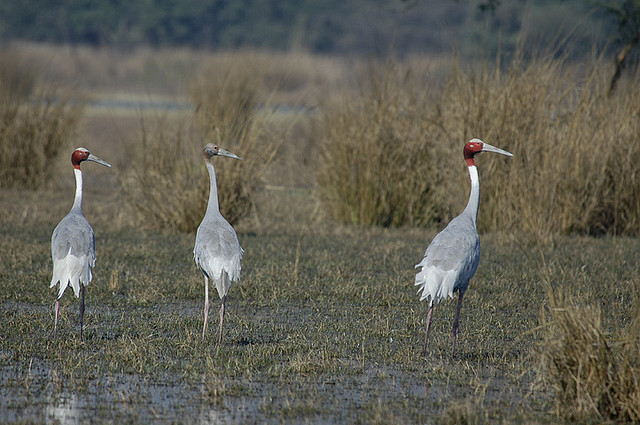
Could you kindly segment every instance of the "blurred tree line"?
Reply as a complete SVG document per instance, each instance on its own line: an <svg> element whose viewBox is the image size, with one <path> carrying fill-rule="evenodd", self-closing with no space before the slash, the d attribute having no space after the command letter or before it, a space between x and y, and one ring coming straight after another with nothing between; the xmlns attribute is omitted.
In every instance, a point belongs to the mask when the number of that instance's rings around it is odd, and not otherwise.
<svg viewBox="0 0 640 425"><path fill-rule="evenodd" d="M526 33L537 46L555 47L571 34L571 48L582 54L610 43L615 35L616 22L600 0L278 0L66 0L55 2L48 0L15 0L0 2L0 40L23 40L129 48L141 44L154 46L173 45L219 49L251 47L285 50L298 48L321 53L403 54L413 52L429 53L455 50L464 55L472 53L493 54L512 50ZM616 0L629 3L639 0Z"/></svg>

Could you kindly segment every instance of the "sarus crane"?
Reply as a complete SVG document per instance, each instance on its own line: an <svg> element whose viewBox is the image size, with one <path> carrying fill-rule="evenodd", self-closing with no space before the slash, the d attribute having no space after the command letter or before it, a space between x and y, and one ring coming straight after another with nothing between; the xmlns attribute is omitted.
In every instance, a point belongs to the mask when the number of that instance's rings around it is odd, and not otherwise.
<svg viewBox="0 0 640 425"><path fill-rule="evenodd" d="M471 279L475 273L479 263L480 253L480 244L476 226L479 201L479 183L478 172L474 161L475 155L484 152L490 152L497 153L511 157L511 153L488 144L479 139L473 138L466 144L463 151L471 182L470 196L466 207L462 213L456 217L439 233L435 237L427 249L421 262L414 267L421 268L415 278L415 285L419 286L418 293L422 292L420 300L429 299L429 309L426 322L426 332L422 356L425 356L434 307L445 297L453 298L453 292L458 291L459 295L453 327L452 357L455 350L462 300Z"/></svg>
<svg viewBox="0 0 640 425"><path fill-rule="evenodd" d="M210 178L210 189L207 209L204 217L197 230L194 251L194 261L203 273L205 286L204 322L202 333L202 339L204 340L208 321L209 301L209 279L214 282L219 296L222 301L220 309L220 317L218 337L216 347L220 345L222 339L226 300L227 295L232 283L240 279L241 261L243 252L234 229L220 213L215 170L212 161L213 157L220 156L238 159L242 158L211 143L205 146L202 152Z"/></svg>
<svg viewBox="0 0 640 425"><path fill-rule="evenodd" d="M56 300L54 330L54 338L57 334L57 328L60 306L60 300L66 288L70 285L76 297L80 297L80 334L81 340L83 335L83 324L85 289L92 279L92 269L95 265L96 260L94 231L82 213L82 200L83 180L80 165L83 161L89 161L96 162L105 166L112 167L108 163L92 154L85 148L79 147L71 154L71 161L73 165L76 185L74 202L70 211L59 223L53 231L51 243L53 266L53 276L49 287L53 287L59 282L58 296Z"/></svg>

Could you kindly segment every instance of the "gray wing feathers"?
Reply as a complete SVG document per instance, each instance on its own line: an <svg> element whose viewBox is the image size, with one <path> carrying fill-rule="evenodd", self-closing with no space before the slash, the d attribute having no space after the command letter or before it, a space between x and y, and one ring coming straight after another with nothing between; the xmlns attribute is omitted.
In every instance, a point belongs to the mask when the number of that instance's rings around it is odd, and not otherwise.
<svg viewBox="0 0 640 425"><path fill-rule="evenodd" d="M478 266L480 249L479 239L473 221L463 216L459 216L450 222L448 226L435 237L427 249L423 259L415 268L423 268L416 274L415 285L419 286L418 292L422 292L421 299L430 298L432 305L437 305L441 299L447 296L452 297L455 290L465 291Z"/></svg>
<svg viewBox="0 0 640 425"><path fill-rule="evenodd" d="M450 225L435 237L425 253L425 265L436 267L446 271L465 268L465 266L472 258L475 251L479 249L479 240L475 229L471 230L465 226L452 226Z"/></svg>
<svg viewBox="0 0 640 425"><path fill-rule="evenodd" d="M93 230L86 219L80 215L75 215L71 216L66 216L58 225L54 230L52 237L52 256L54 261L65 258L68 254L78 257L89 254L91 261L91 267L95 266L95 238Z"/></svg>
<svg viewBox="0 0 640 425"><path fill-rule="evenodd" d="M73 288L75 296L79 297L80 284L87 286L92 278L91 268L95 266L96 261L95 248L95 239L93 230L85 218L81 214L69 213L56 227L52 235L52 245L53 273L50 288L60 282L58 298L62 296L68 285Z"/></svg>
<svg viewBox="0 0 640 425"><path fill-rule="evenodd" d="M205 229L201 233L203 239L208 242L200 244L202 255L205 258L210 257L214 257L222 259L230 259L242 254L238 253L240 246L236 234L230 229L219 230Z"/></svg>
<svg viewBox="0 0 640 425"><path fill-rule="evenodd" d="M226 295L232 283L240 279L241 263L243 251L240 245L235 232L231 226L226 221L213 223L204 221L198 229L196 236L196 242L194 248L194 260L198 266L202 269L209 279L213 280L221 298Z"/></svg>

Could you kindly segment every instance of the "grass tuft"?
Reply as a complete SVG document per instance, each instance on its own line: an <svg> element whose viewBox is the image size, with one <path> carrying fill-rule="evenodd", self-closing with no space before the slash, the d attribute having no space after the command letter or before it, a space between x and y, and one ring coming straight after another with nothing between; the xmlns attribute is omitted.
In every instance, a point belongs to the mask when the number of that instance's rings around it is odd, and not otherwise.
<svg viewBox="0 0 640 425"><path fill-rule="evenodd" d="M206 209L208 189L208 179L199 153L202 148L191 138L192 130L180 127L172 129L166 120L160 119L155 124L154 128L148 129L149 125L143 119L140 145L129 154L132 159L130 172L123 178L123 189L129 201L140 215L147 227L187 233L195 231Z"/></svg>
<svg viewBox="0 0 640 425"><path fill-rule="evenodd" d="M578 306L570 300L568 294L548 288L549 317L543 316L543 327L546 331L541 352L541 372L544 380L550 384L555 391L555 406L556 414L571 419L581 419L596 416L600 419L632 421L637 423L640 419L640 316L637 309L633 324L626 333L621 342L616 342L606 335L602 324L600 307L594 306Z"/></svg>
<svg viewBox="0 0 640 425"><path fill-rule="evenodd" d="M483 411L476 401L466 400L453 403L445 410L443 423L446 425L472 425L486 423L487 419L486 417L482 417L480 413Z"/></svg>
<svg viewBox="0 0 640 425"><path fill-rule="evenodd" d="M482 68L476 71L455 72L448 84L443 108L451 118L442 123L448 133L465 139L474 135L514 153L514 157L505 162L503 158L480 158L480 174L491 179L482 188L483 199L478 227L487 230L507 229L535 242L548 242L560 234L638 234L640 230L640 193L635 188L640 180L640 168L636 166L640 155L640 126L637 116L640 109L640 94L635 90L629 90L612 99L607 96L606 69L597 62L578 67L547 56L528 62L514 61L508 70ZM637 84L640 73L636 73L632 84Z"/></svg>
<svg viewBox="0 0 640 425"><path fill-rule="evenodd" d="M215 165L219 183L219 194L221 211L227 220L233 224L249 214L254 205L256 194L262 185L262 176L275 157L284 140L284 135L289 129L275 129L271 122L277 110L266 100L261 92L263 88L263 76L256 69L251 56L242 56L226 65L217 67L208 72L203 72L191 89L192 97L196 106L196 119L204 134L205 139L237 154L242 157L243 161L217 161Z"/></svg>
<svg viewBox="0 0 640 425"><path fill-rule="evenodd" d="M395 63L387 64L371 64L364 73L358 92L346 91L332 104L325 105L322 121L325 132L321 137L320 162L317 173L319 191L326 206L334 217L343 223L385 226L415 225L425 226L441 219L446 195L441 189L445 180L446 169L438 166L437 158L447 149L431 137L424 114L430 100L426 92L427 83L418 70Z"/></svg>

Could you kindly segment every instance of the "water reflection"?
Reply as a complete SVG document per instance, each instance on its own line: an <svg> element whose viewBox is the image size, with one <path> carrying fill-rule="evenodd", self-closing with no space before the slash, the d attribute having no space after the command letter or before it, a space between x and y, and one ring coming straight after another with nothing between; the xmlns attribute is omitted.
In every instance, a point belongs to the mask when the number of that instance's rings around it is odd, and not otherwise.
<svg viewBox="0 0 640 425"><path fill-rule="evenodd" d="M238 398L225 396L225 384L221 381L214 377L203 374L201 379L200 388L200 406L198 423L202 425L222 425L242 423L246 423L258 412L258 402L253 403L245 397Z"/></svg>
<svg viewBox="0 0 640 425"><path fill-rule="evenodd" d="M223 425L253 422L249 420L257 414L258 407L257 403L251 406L246 398L242 398L241 401L235 400L235 403L228 407L224 406L212 406L204 401L200 406L200 414L198 423L202 425Z"/></svg>
<svg viewBox="0 0 640 425"><path fill-rule="evenodd" d="M71 394L61 393L63 394L53 395L47 398L46 411L45 416L47 425L56 423L62 425L79 425L82 423L81 418L81 410L79 406L77 394Z"/></svg>
<svg viewBox="0 0 640 425"><path fill-rule="evenodd" d="M8 411L2 416L3 403L0 399L0 424L5 419L17 418L38 423L69 425L77 425L87 422L119 423L145 421L156 424L191 423L206 425L219 425L243 423L255 423L265 401L262 397L253 397L248 393L238 394L237 386L226 379L214 376L203 377L200 383L188 383L169 375L160 381L134 375L103 375L92 380L80 391L76 392L65 387L55 370L43 368L32 379L37 382L32 387L47 388L40 393L38 401L18 411ZM8 386L6 391L0 391L0 397L12 400L23 400L25 396L20 387ZM243 388L247 382L242 382Z"/></svg>
<svg viewBox="0 0 640 425"><path fill-rule="evenodd" d="M231 423L231 419L228 412L214 408L210 408L201 404L200 415L198 423L202 425L218 425L229 424Z"/></svg>

